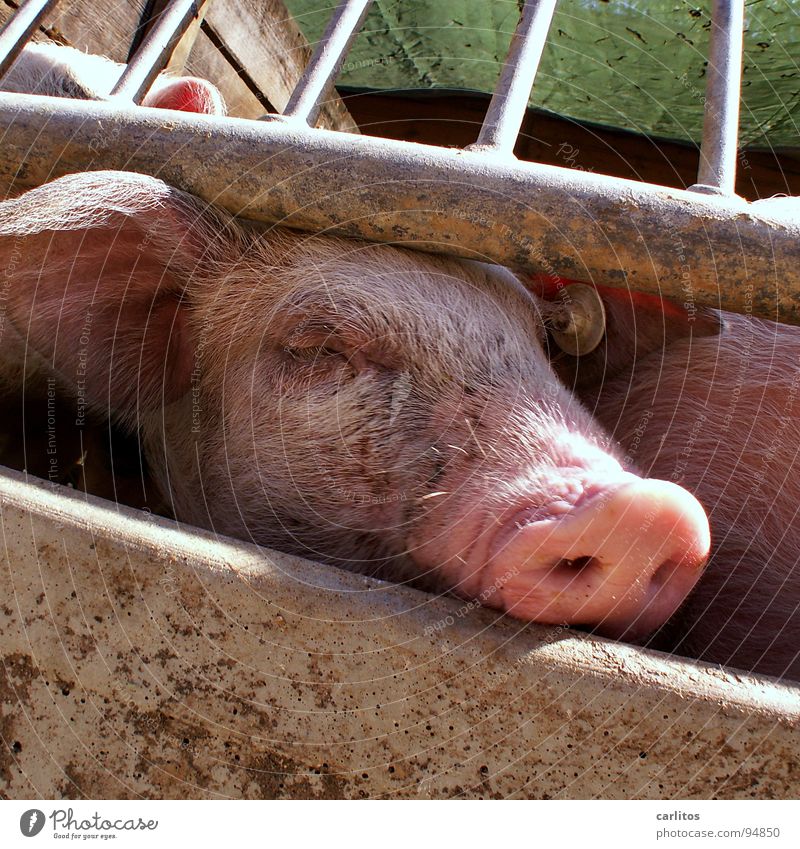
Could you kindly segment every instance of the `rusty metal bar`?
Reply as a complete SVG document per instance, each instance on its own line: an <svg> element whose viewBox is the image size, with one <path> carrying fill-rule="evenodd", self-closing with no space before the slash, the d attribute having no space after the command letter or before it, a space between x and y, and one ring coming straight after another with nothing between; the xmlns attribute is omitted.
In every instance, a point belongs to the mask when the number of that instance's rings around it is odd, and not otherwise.
<svg viewBox="0 0 800 849"><path fill-rule="evenodd" d="M302 121L311 126L315 124L322 104L340 71L345 58L372 4L372 0L342 0L332 16L322 37L316 46L311 59L289 100L283 112L284 117Z"/></svg>
<svg viewBox="0 0 800 849"><path fill-rule="evenodd" d="M526 0L494 93L491 100L476 143L473 147L489 149L498 152L512 154L527 108L530 94L538 68L554 12L557 0Z"/></svg>
<svg viewBox="0 0 800 849"><path fill-rule="evenodd" d="M211 129L205 116L105 103L3 93L0 97L0 185L34 185L87 168L132 170L155 175L237 215L312 231L328 231L377 241L404 242L413 247L496 262L521 270L542 272L655 293L680 300L800 324L800 217L776 200L750 204L740 198L705 195L585 172L417 144L305 128L295 122L218 118Z"/></svg>
<svg viewBox="0 0 800 849"><path fill-rule="evenodd" d="M197 14L193 21L185 31L178 43L172 50L165 69L176 74L183 72L189 55L198 37L207 12L211 4L211 0L196 0ZM126 63L132 60L144 42L147 36L157 24L168 7L171 0L149 0L147 9L137 27L127 55Z"/></svg>
<svg viewBox="0 0 800 849"><path fill-rule="evenodd" d="M744 0L713 0L711 26L703 131L696 191L708 191L707 187L725 194L733 194L735 185L742 59L744 16Z"/></svg>
<svg viewBox="0 0 800 849"><path fill-rule="evenodd" d="M23 3L0 31L0 79L8 71L32 35L43 19L57 4L59 0L29 0Z"/></svg>
<svg viewBox="0 0 800 849"><path fill-rule="evenodd" d="M121 76L111 93L112 96L140 103L158 75L166 66L173 51L184 34L200 13L200 7L204 4L195 0L172 0L168 7L164 10Z"/></svg>

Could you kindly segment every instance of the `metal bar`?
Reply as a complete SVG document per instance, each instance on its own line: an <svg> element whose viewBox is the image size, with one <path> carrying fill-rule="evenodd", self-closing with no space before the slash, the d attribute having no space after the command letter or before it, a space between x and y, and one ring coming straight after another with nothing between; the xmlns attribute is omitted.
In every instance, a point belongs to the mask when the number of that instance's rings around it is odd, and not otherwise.
<svg viewBox="0 0 800 849"><path fill-rule="evenodd" d="M44 18L57 4L59 0L27 0L17 10L0 31L0 79L4 76L21 52L28 40Z"/></svg>
<svg viewBox="0 0 800 849"><path fill-rule="evenodd" d="M293 91L302 77L313 51L294 19L288 13L282 0L264 0L251 4L222 0L209 9L204 28L206 35L230 64L237 68L247 69L247 75L264 108L256 117L261 117L265 113L281 113L286 107ZM321 105L316 125L324 128L358 133L358 127L338 94L333 89ZM242 31L249 32L250 38L237 37ZM268 8L273 10L272 19L265 13Z"/></svg>
<svg viewBox="0 0 800 849"><path fill-rule="evenodd" d="M183 36L173 50L165 68L171 72L178 74L183 72L187 59L198 36L211 0L196 0L197 14L194 20L185 31ZM168 8L171 0L150 0L141 20L137 27L127 56L126 63L133 59L149 33L160 20L162 15Z"/></svg>
<svg viewBox="0 0 800 849"><path fill-rule="evenodd" d="M735 184L741 76L744 17L744 0L713 0L712 14L703 131L696 190L703 190L705 186L727 194L734 194Z"/></svg>
<svg viewBox="0 0 800 849"><path fill-rule="evenodd" d="M800 216L774 211L778 200L749 204L741 198L710 196L575 170L411 143L306 128L293 122L217 118L212 128L204 116L106 103L4 93L0 99L0 183L20 188L86 169L120 169L150 173L232 213L310 231L326 231L497 262L519 270L548 273L659 294L695 305L705 304L800 325Z"/></svg>
<svg viewBox="0 0 800 849"><path fill-rule="evenodd" d="M342 0L330 20L325 32L315 48L308 65L293 92L283 112L284 117L302 121L311 126L315 124L321 107L341 69L344 60L372 4L372 0Z"/></svg>
<svg viewBox="0 0 800 849"><path fill-rule="evenodd" d="M200 13L199 7L204 5L196 0L172 0L168 7L164 10L121 76L111 93L112 96L130 100L136 103L140 103L157 76L166 66L173 51L182 37Z"/></svg>
<svg viewBox="0 0 800 849"><path fill-rule="evenodd" d="M486 113L475 148L485 148L512 154L526 111L530 95L549 30L557 0L526 0L495 90Z"/></svg>

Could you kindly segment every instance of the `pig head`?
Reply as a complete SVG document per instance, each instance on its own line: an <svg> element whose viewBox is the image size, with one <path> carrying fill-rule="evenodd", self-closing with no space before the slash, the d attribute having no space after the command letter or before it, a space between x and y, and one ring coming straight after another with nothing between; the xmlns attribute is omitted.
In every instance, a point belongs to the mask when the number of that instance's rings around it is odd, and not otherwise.
<svg viewBox="0 0 800 849"><path fill-rule="evenodd" d="M680 609L649 642L656 647L727 665L800 680L800 532L798 466L800 436L800 328L618 289L598 287L608 319L603 343L587 357L554 356L554 368L618 442L626 459L647 473L684 486L700 500L709 515L713 544L706 572ZM797 199L786 198L755 203L761 214L790 216L798 214ZM556 298L555 280L529 280L534 291Z"/></svg>
<svg viewBox="0 0 800 849"><path fill-rule="evenodd" d="M378 245L248 226L149 176L100 171L66 177L0 204L0 250L9 318L30 352L74 387L78 408L104 411L140 436L158 484L180 520L323 561L477 600L524 619L586 626L615 637L640 637L659 627L677 608L700 576L709 546L708 523L699 502L675 483L641 478L552 371L543 347L548 305L526 292L513 275L500 269Z"/></svg>

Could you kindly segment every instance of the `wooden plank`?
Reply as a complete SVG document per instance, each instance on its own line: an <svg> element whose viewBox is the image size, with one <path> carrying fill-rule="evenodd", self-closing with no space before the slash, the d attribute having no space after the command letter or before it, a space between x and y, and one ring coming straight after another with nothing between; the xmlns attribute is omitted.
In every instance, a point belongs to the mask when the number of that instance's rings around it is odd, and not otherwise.
<svg viewBox="0 0 800 849"><path fill-rule="evenodd" d="M257 0L257 2L243 3L238 0L215 0L207 12L206 23L236 65L244 69L253 82L277 111L283 110L311 55L311 48L282 0ZM317 126L343 131L358 132L357 126L338 95L334 95L323 107Z"/></svg>
<svg viewBox="0 0 800 849"><path fill-rule="evenodd" d="M131 42L144 10L145 0L127 0L123 2L116 0L62 0L34 37L35 42L48 39L72 45L84 51L103 54L116 61L125 62ZM0 25L11 16L19 4L10 0L0 0Z"/></svg>
<svg viewBox="0 0 800 849"><path fill-rule="evenodd" d="M188 73L209 79L220 88L231 115L256 119L268 111L283 109L311 54L311 49L282 0L256 0L250 4L236 0L215 0L207 3L205 23L194 28L195 43L189 53L191 35L168 67L175 72L184 67ZM143 17L156 11L163 0L148 4L146 0L62 0L47 23L35 36L35 41L49 38L94 53L101 53L119 62L126 62L137 35ZM324 105L318 125L327 129L358 132L357 126L339 97L335 95ZM0 0L0 25L11 16L17 5L13 0Z"/></svg>
<svg viewBox="0 0 800 849"><path fill-rule="evenodd" d="M119 62L125 62L136 37L137 30L146 11L146 0L129 0L121 4L118 0L62 0L51 19L34 34L34 41L52 40L77 47L88 52L103 54ZM196 39L186 64L185 72L209 79L218 86L232 116L256 119L268 109L253 93L200 27L198 22ZM0 25L6 22L16 10L17 4L12 0L0 0ZM182 58L173 56L176 64L180 65ZM171 63L170 68L175 71L180 70Z"/></svg>
<svg viewBox="0 0 800 849"><path fill-rule="evenodd" d="M205 31L201 29L186 63L185 73L206 78L214 82L222 94L229 114L236 117L252 119L257 119L264 114L266 107L244 82L233 67L218 50Z"/></svg>
<svg viewBox="0 0 800 849"><path fill-rule="evenodd" d="M174 73L184 73L205 78L213 82L221 92L229 114L236 117L258 119L269 107L269 103L257 89L255 94L245 80L246 75L241 75L226 56L219 50L219 46L209 36L208 29L204 24L207 12L215 4L210 0L203 0L198 3L200 15L184 36L170 59L167 68ZM168 0L150 0L145 13L147 19L134 38L133 47L134 51L146 36L157 16L167 4Z"/></svg>

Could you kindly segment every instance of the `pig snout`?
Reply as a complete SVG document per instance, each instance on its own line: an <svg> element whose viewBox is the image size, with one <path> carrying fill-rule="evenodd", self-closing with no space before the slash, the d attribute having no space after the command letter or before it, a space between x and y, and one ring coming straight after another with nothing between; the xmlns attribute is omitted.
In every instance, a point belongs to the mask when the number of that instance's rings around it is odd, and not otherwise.
<svg viewBox="0 0 800 849"><path fill-rule="evenodd" d="M473 599L522 620L583 627L607 637L640 641L661 627L684 602L703 572L710 548L709 522L702 506L688 491L674 483L641 477L591 430L591 423L567 396L559 404L568 412L563 429L543 430L532 405L526 403L510 414L490 413L475 425L499 450L479 465L454 466L448 475L436 479L435 507L422 518L414 537L413 556L419 565L438 572L441 582L463 598ZM454 433L448 432L446 443L458 442ZM499 400L492 409L506 406Z"/></svg>
<svg viewBox="0 0 800 849"><path fill-rule="evenodd" d="M679 607L701 575L710 547L709 525L703 508L691 494L675 484L625 474L619 481L587 487L574 505L560 498L543 506L520 506L501 518L489 544L481 591L496 606L517 617L550 624L566 623L588 627L603 635L619 639L640 640L662 625Z"/></svg>

